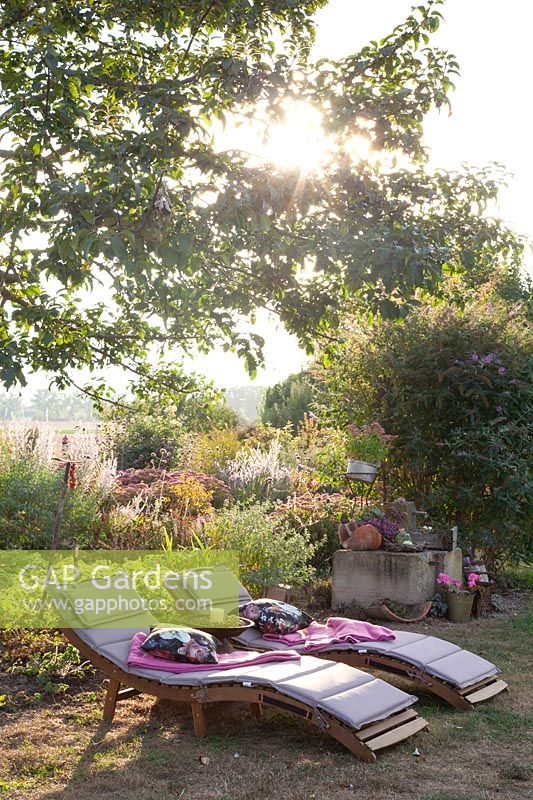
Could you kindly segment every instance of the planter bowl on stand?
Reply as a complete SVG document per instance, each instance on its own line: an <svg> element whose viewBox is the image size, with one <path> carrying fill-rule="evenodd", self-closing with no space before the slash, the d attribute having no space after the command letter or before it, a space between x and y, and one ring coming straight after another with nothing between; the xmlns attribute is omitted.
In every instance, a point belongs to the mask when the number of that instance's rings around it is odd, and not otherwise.
<svg viewBox="0 0 533 800"><path fill-rule="evenodd" d="M349 459L346 474L349 479L361 481L365 483L372 483L375 479L377 472L377 467L371 463L354 459Z"/></svg>

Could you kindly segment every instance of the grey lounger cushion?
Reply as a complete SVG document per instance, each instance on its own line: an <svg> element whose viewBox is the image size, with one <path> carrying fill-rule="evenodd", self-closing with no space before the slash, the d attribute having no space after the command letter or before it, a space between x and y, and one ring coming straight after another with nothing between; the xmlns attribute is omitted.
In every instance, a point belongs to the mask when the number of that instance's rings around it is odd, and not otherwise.
<svg viewBox="0 0 533 800"><path fill-rule="evenodd" d="M335 651L380 653L396 657L448 682L458 688L464 688L493 675L497 674L498 670L494 664L469 651L462 649L451 643L436 637L402 631L396 631L396 640L390 641L335 645L315 653L317 655ZM279 650L289 648L285 644L264 639L259 630L251 629L243 633L236 641L244 646L262 650L267 649ZM290 647L302 652L304 646Z"/></svg>
<svg viewBox="0 0 533 800"><path fill-rule="evenodd" d="M212 683L234 682L274 688L289 698L303 701L318 712L322 710L331 713L354 728L359 729L368 723L383 719L412 705L418 699L356 668L305 655L301 657L301 662L283 662L224 670L201 671L179 674L157 670L147 670L128 666L127 662L132 636L136 631L129 629L77 629L76 634L93 649L127 672L152 679L164 684L173 685L207 687Z"/></svg>

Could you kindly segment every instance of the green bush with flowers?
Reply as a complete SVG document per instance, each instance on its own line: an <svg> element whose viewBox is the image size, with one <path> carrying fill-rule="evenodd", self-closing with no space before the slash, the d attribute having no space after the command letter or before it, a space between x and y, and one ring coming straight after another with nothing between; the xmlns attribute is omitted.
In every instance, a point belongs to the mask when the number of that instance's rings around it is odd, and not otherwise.
<svg viewBox="0 0 533 800"><path fill-rule="evenodd" d="M386 458L390 450L391 444L395 437L386 433L384 429L376 420L375 422L358 427L352 423L347 426L348 437L347 438L347 451L350 458L359 460L379 466Z"/></svg>
<svg viewBox="0 0 533 800"><path fill-rule="evenodd" d="M182 460L182 456L185 446L185 434L181 420L168 414L151 414L139 412L115 421L114 425L110 428L113 447L119 469L155 467L168 468L179 466Z"/></svg>
<svg viewBox="0 0 533 800"><path fill-rule="evenodd" d="M481 553L486 563L495 566L510 558L530 560L533 519L533 481L531 455L533 448L533 334L525 306L479 295L462 310L446 306L425 305L400 323L378 320L366 326L351 325L321 374L323 416L339 427L378 417L388 432L396 436L388 456L387 480L390 491L413 499L438 523L459 525L462 541Z"/></svg>
<svg viewBox="0 0 533 800"><path fill-rule="evenodd" d="M294 531L307 534L314 548L313 556L310 563L315 567L319 575L327 575L330 571L334 552L339 549L338 526L341 521L348 522L353 516L353 500L342 493L318 493L307 492L292 495L284 502L278 503L272 513L273 518L287 525Z"/></svg>
<svg viewBox="0 0 533 800"><path fill-rule="evenodd" d="M268 587L280 583L296 586L305 583L314 576L314 570L309 562L315 549L306 530L295 531L282 519L274 519L268 504L257 503L246 507L231 506L225 509L206 521L202 537L206 545L217 549L234 550L239 552L241 572L241 580L252 595L261 596Z"/></svg>

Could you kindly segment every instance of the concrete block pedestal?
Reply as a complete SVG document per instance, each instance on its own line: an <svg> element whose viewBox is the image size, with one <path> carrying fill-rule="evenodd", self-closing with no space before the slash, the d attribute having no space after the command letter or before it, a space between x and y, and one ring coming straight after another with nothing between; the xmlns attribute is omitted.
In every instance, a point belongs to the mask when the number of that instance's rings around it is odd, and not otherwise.
<svg viewBox="0 0 533 800"><path fill-rule="evenodd" d="M436 577L439 572L447 572L452 578L462 579L462 551L457 548L451 551L425 551L418 553L394 553L381 550L364 551L339 550L334 554L333 565L332 596L332 609L338 610L352 606L366 608L386 598L406 605L422 603L432 598L437 589Z"/></svg>

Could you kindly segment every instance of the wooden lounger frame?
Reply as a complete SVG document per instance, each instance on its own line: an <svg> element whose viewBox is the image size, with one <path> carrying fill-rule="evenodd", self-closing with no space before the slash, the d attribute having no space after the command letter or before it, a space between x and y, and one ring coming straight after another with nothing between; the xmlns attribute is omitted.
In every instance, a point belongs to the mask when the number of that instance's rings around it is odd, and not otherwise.
<svg viewBox="0 0 533 800"><path fill-rule="evenodd" d="M196 736L205 736L207 732L204 705L215 702L245 702L254 716L260 717L263 706L277 708L305 719L341 743L354 755L362 761L371 762L376 761L376 751L400 742L426 727L428 723L411 708L396 713L383 720L368 724L357 731L331 714L314 708L271 687L259 686L245 686L241 683L222 683L201 687L163 684L158 681L126 672L85 642L71 629L61 629L69 641L78 648L84 657L109 676L109 683L104 703L103 714L104 720L111 722L114 717L117 702L137 694L144 693L160 698L189 703L191 707L194 732Z"/></svg>

